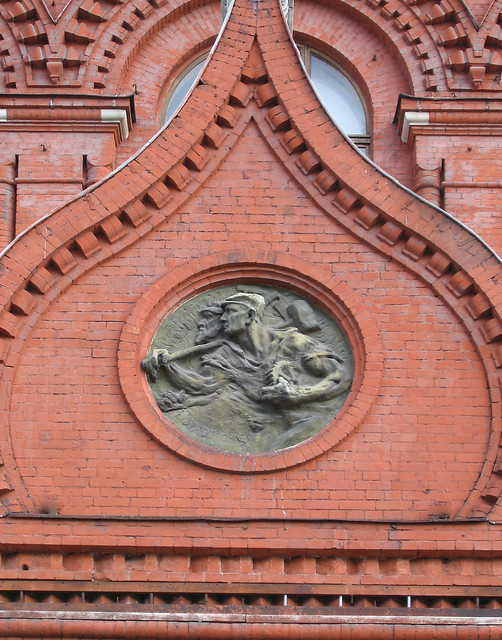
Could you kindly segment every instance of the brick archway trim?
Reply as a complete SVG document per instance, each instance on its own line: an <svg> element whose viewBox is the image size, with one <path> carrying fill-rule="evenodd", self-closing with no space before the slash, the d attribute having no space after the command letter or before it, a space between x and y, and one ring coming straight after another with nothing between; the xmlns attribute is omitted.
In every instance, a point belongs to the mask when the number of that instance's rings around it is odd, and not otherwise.
<svg viewBox="0 0 502 640"><path fill-rule="evenodd" d="M215 254L193 261L163 276L142 296L124 325L118 351L118 362L121 385L130 407L144 428L159 441L180 455L210 467L242 473L273 471L296 465L318 456L335 446L358 426L367 414L378 393L383 369L383 354L377 327L368 309L354 291L327 270L314 266L296 257L276 255L258 256L244 252ZM140 369L141 359L145 357L154 334L166 313L194 295L213 287L247 281L282 286L311 298L319 306L336 319L351 341L354 354L356 373L351 392L340 412L330 424L313 437L296 446L269 454L249 455L225 454L194 442L172 426L159 409L150 394L144 373Z"/></svg>
<svg viewBox="0 0 502 640"><path fill-rule="evenodd" d="M42 0L19 4L9 0L0 12L5 19L3 31L10 43L1 53L6 87L12 89L24 86L65 86L77 84L96 89L116 90L122 73L116 62L123 60L122 69L127 67L130 52L146 34L159 28L169 13L177 15L203 3L197 0L166 9L165 0L153 3L143 0L139 5L111 2L115 5L110 12L110 3L95 2L91 5L70 3L56 17ZM496 89L501 68L500 39L496 23L500 16L500 8L494 3L479 26L460 0L442 0L433 4L411 6L400 0L362 0L358 2L340 3L344 11L355 11L394 46L397 53L403 55L409 72L415 79L417 92L426 91ZM41 43L55 38L61 43L47 52ZM33 70L42 67L45 71L43 79L35 77ZM128 43L135 38L134 47Z"/></svg>

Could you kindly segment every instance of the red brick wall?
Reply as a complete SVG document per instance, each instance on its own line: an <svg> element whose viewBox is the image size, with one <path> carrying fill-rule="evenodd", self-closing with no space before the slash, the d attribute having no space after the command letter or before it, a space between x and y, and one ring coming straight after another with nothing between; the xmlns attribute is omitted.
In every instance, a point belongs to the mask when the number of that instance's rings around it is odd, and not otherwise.
<svg viewBox="0 0 502 640"><path fill-rule="evenodd" d="M38 509L51 508L61 513L166 515L188 514L246 516L251 504L254 514L278 516L285 513L321 519L333 514L353 518L424 518L456 514L469 493L483 465L490 429L490 413L483 368L472 342L457 318L421 282L369 249L313 205L275 160L257 128L249 124L226 162L166 225L134 247L91 271L56 302L42 318L25 344L12 392L11 429L17 464ZM383 379L373 409L343 446L306 465L269 476L238 477L197 468L160 447L143 431L129 411L118 382L116 355L122 325L140 295L168 272L184 264L226 249L248 255L291 253L311 265L322 266L356 292L375 321L383 350ZM166 482L166 476L176 477L176 482ZM61 469L55 478L53 468Z"/></svg>
<svg viewBox="0 0 502 640"><path fill-rule="evenodd" d="M166 630L174 637L405 637L501 637L500 610L501 410L502 326L500 302L500 261L468 230L398 185L353 150L322 111L303 74L275 4L240 0L201 82L171 126L115 174L25 233L1 259L0 284L0 493L2 497L0 560L0 635L7 637L157 637ZM342 412L323 432L291 449L262 456L223 455L180 436L155 407L139 364L164 313L189 296L219 284L252 281L291 287L337 317L354 349L356 368L353 389ZM298 6L299 35L352 65L371 101L375 160L411 185L415 166L434 169L445 158L436 190L449 207L497 246L500 240L489 213L497 200L497 123L466 150L475 116L450 128L447 121L461 102L450 95L456 86L472 92L492 90L494 61L485 65L486 79L479 80L480 63L451 64L455 51L472 55L461 32L458 46L438 48L431 40L435 29L445 42L452 22L463 8L424 3L418 7L372 3L317 8L309 2ZM28 122L22 145L13 136L21 118L8 120L4 159L20 156L17 166L2 173L3 236L8 237L13 223L12 188L16 188L20 226L51 206L112 167L116 147L121 162L156 130L168 74L198 53L198 40L208 44L217 29L217 5L171 10L169 5L125 5L112 6L106 20L98 17L101 4L71 9L62 24L89 61L64 68L57 95L79 76L83 92L99 93L109 109L136 84L136 125L122 147L117 125L105 126L91 109L97 131L82 126L86 107L97 109L95 97L80 97L74 120L58 115L61 131L36 139L41 120L50 121L50 103ZM46 72L60 67L32 63L36 45L28 42L27 77L15 60L12 64L20 88L48 94ZM434 125L414 125L406 143L400 141L404 114L422 109L436 117ZM431 93L442 92L444 105L422 97L393 113L398 92ZM50 182L28 192L22 179L43 178L45 174L70 181ZM165 41L170 51L169 63L150 64ZM75 37L78 25L92 31L93 38ZM349 32L368 45L359 54ZM479 190L464 186L465 180L486 182ZM132 108L120 101L132 126Z"/></svg>
<svg viewBox="0 0 502 640"><path fill-rule="evenodd" d="M145 11L143 19L130 20L131 7L111 11L102 22L84 17L85 13L76 13L71 27L84 30L99 40L96 44L65 36L74 49L86 51L89 62L79 67L78 73L83 86L75 86L73 67L66 68L58 85L44 81L42 69L35 67L38 85L25 87L32 77L29 67L24 75L20 59L21 53L14 44L8 51L15 64L15 89L6 89L14 95L20 91L45 95L71 94L85 96L89 93L135 95L136 121L129 137L117 149L116 165L124 162L156 133L160 125L164 98L169 85L184 66L201 52L209 49L218 31L221 19L219 4L213 3L191 9L170 11L167 5ZM422 70L393 28L373 10L347 9L341 11L299 2L294 16L298 41L310 44L340 62L358 81L368 105L372 138L372 159L407 186L413 186L413 165L411 152L399 139L393 119L399 94L420 90ZM80 156L92 153L98 156L107 155L112 167L115 163L108 136L100 132L80 136L65 123L60 123L61 132L56 134L40 124L40 117L35 109L16 131L23 131L22 142L18 134L2 136L2 151L7 159L22 156L22 171L31 177L32 185L27 187L21 174L15 212L7 207L1 217L6 238L11 241L13 223L18 232L36 220L62 204L82 187ZM72 8L52 29L64 31L72 14ZM33 184L41 171L51 182ZM67 152L74 156L69 164L64 161ZM135 28L124 31L123 20ZM368 45L363 49L356 45L362 40ZM43 147L49 150L46 155L41 155ZM29 55L35 55L28 45Z"/></svg>

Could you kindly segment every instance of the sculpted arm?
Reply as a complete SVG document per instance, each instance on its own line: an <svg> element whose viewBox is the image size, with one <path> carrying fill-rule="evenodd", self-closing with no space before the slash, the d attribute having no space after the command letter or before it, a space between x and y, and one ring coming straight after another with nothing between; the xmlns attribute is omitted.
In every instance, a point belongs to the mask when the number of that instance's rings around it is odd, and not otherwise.
<svg viewBox="0 0 502 640"><path fill-rule="evenodd" d="M170 354L166 349L155 349L142 363L142 367L151 379L156 380L161 370L170 384L170 388L156 394L155 397L158 405L163 412L190 407L196 405L206 404L213 393L217 391L221 385L213 376L203 375L195 370L178 365L176 360L189 356L198 355L220 344L214 342L206 345L197 345Z"/></svg>
<svg viewBox="0 0 502 640"><path fill-rule="evenodd" d="M341 359L333 353L328 352L309 338L300 334L294 337L293 352L296 348L300 353L299 361L302 369L313 380L313 384L297 384L293 376L289 375L290 363L286 360L277 362L266 379L267 385L262 390L262 398L270 402L293 406L314 401L328 400L342 393L348 389L351 383L349 372Z"/></svg>
<svg viewBox="0 0 502 640"><path fill-rule="evenodd" d="M149 376L153 380L157 379L159 371L162 367L167 370L170 365L176 361L184 358L188 356L192 356L205 353L214 349L222 344L222 340L215 340L207 343L196 345L170 353L167 349L161 348L154 349L149 357L144 359L141 364L142 368Z"/></svg>
<svg viewBox="0 0 502 640"><path fill-rule="evenodd" d="M274 384L262 388L262 399L276 403L283 403L287 405L297 405L308 402L326 400L330 399L344 392L350 385L350 378L344 367L340 365L339 370L328 375L316 384L310 385L298 385L281 376L279 376Z"/></svg>
<svg viewBox="0 0 502 640"><path fill-rule="evenodd" d="M200 395L212 393L220 387L219 382L210 376L204 376L196 372L183 368L175 363L171 363L164 367L169 378L174 382L176 386L194 395Z"/></svg>

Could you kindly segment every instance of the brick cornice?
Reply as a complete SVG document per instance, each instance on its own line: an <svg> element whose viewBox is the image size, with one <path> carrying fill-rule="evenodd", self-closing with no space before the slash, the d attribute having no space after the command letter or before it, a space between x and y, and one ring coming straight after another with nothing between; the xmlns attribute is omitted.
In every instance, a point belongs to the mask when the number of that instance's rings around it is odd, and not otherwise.
<svg viewBox="0 0 502 640"><path fill-rule="evenodd" d="M123 554L134 552L139 554L177 549L179 553L192 552L198 555L206 553L261 553L265 538L267 555L279 555L295 549L307 556L332 556L347 555L354 557L374 556L378 557L439 558L443 557L488 558L502 557L501 525L489 523L485 518L448 521L399 522L363 521L337 519L320 521L288 518L255 519L251 518L154 518L150 519L119 517L86 517L85 513L73 516L10 514L0 520L1 550L9 553L17 548L21 537L26 551L65 552L83 551L110 552L119 548ZM281 537L264 536L260 532L274 532L279 522L281 526ZM466 583L472 582L473 576L465 574ZM15 573L16 577L27 577L21 573ZM469 536L464 532L469 527Z"/></svg>
<svg viewBox="0 0 502 640"><path fill-rule="evenodd" d="M135 120L134 101L134 96L56 95L24 94L9 95L4 93L0 97L0 128L4 131L13 130L32 131L40 129L45 130L60 130L70 126L72 131L79 130L116 129L117 143L127 138Z"/></svg>
<svg viewBox="0 0 502 640"><path fill-rule="evenodd" d="M395 117L402 140L412 148L416 135L466 135L471 136L502 135L501 117L502 113L502 99L496 98L445 98L437 99L426 97L400 96Z"/></svg>

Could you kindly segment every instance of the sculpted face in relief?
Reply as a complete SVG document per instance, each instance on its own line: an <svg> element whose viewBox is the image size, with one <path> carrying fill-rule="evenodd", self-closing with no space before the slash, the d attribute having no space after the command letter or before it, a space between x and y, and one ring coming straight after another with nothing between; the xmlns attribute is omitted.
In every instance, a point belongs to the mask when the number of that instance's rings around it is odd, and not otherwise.
<svg viewBox="0 0 502 640"><path fill-rule="evenodd" d="M335 321L302 297L289 291L257 285L223 287L202 293L181 305L164 319L153 341L149 355L142 362L153 395L159 407L175 426L193 439L222 451L243 454L269 452L298 444L318 432L338 413L349 391L353 376L353 360L349 344Z"/></svg>

